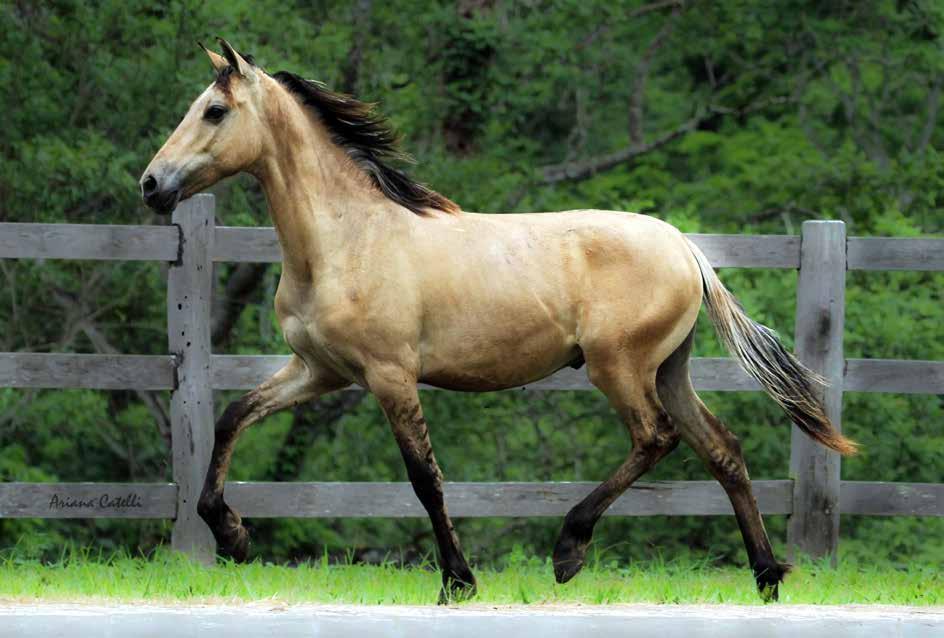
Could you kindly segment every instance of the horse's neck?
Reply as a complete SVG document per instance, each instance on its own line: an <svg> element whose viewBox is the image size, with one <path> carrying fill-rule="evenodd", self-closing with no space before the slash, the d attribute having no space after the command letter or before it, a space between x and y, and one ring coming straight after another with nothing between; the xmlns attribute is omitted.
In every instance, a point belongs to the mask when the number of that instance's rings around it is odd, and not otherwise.
<svg viewBox="0 0 944 638"><path fill-rule="evenodd" d="M361 211L368 208L377 213L377 195L364 188L360 175L353 174L335 148L321 148L322 152L308 140L295 139L268 158L256 173L266 195L271 216L282 248L283 258L283 274L302 284L310 283L320 278L328 260L341 258Z"/></svg>

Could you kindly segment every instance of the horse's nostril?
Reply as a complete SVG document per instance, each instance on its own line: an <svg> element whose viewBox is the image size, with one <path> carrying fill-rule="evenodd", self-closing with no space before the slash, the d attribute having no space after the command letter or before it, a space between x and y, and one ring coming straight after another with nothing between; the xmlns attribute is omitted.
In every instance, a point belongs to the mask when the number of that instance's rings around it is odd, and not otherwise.
<svg viewBox="0 0 944 638"><path fill-rule="evenodd" d="M158 184L156 179L153 176L149 175L142 181L142 193L144 196L148 196L154 193L157 189Z"/></svg>

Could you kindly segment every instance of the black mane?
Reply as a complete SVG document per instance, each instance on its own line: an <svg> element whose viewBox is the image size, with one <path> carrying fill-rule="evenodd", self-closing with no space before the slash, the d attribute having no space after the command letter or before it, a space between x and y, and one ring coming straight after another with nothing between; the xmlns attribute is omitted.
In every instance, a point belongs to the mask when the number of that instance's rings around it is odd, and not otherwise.
<svg viewBox="0 0 944 638"><path fill-rule="evenodd" d="M398 138L385 119L376 113L373 104L362 102L350 96L330 91L320 82L304 79L292 73L283 71L273 74L274 78L305 105L316 113L329 132L333 141L344 149L357 166L364 170L376 186L385 196L417 214L422 214L426 207L452 213L461 210L454 202L409 177L405 172L389 165L390 160L411 160L398 148Z"/></svg>

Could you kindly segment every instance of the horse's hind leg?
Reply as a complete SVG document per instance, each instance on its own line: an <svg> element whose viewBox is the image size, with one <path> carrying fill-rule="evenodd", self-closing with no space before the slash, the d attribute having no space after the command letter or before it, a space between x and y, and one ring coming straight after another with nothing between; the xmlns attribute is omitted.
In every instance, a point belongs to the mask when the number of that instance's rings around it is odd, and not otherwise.
<svg viewBox="0 0 944 638"><path fill-rule="evenodd" d="M591 382L605 394L629 430L633 443L633 447L626 461L607 479L570 511L566 516L553 555L555 575L559 583L567 582L581 569L595 524L610 505L635 481L678 445L679 437L656 392L655 370L635 370L626 359L603 363L588 359L588 371Z"/></svg>
<svg viewBox="0 0 944 638"><path fill-rule="evenodd" d="M217 554L242 562L248 557L249 535L242 523L240 516L226 504L223 498L224 483L237 439L244 430L269 414L314 399L328 391L344 387L348 383L325 375L314 374L298 357L293 357L288 364L260 386L230 404L216 423L214 445L203 488L198 504L198 513L212 531L217 544Z"/></svg>
<svg viewBox="0 0 944 638"><path fill-rule="evenodd" d="M688 362L692 344L692 334L660 367L657 377L659 395L685 441L692 446L705 463L711 473L725 490L733 507L759 591L765 600L777 600L778 587L789 567L776 561L762 519L752 492L748 473L737 438L704 405L695 393L690 380Z"/></svg>

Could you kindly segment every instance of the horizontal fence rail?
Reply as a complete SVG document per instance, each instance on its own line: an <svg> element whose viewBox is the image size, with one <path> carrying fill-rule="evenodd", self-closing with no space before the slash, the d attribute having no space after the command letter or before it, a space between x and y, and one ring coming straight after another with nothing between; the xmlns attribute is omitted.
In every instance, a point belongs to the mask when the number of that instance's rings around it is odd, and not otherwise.
<svg viewBox="0 0 944 638"><path fill-rule="evenodd" d="M293 483L231 482L225 490L238 510L254 517L278 517L290 512L292 517L426 517L426 512L413 495L410 483ZM452 483L446 482L444 491L451 515L461 518L482 517L557 517L565 515L570 508L597 487L597 482ZM625 516L675 515L713 516L733 514L729 499L716 481L661 481L636 483L607 510L606 515ZM840 510L843 514L881 516L944 516L944 484L842 481L841 486ZM769 515L791 515L793 502L793 480L754 480L752 486L761 513Z"/></svg>
<svg viewBox="0 0 944 638"><path fill-rule="evenodd" d="M134 226L83 224L0 223L0 258L153 261L177 261L181 244L178 229L172 226Z"/></svg>
<svg viewBox="0 0 944 638"><path fill-rule="evenodd" d="M0 483L0 518L27 518L31 517L52 518L176 518L178 485L171 483L89 483Z"/></svg>
<svg viewBox="0 0 944 638"><path fill-rule="evenodd" d="M847 270L883 271L898 271L902 270L919 271L944 271L944 239L904 238L880 238L850 237L847 246Z"/></svg>
<svg viewBox="0 0 944 638"><path fill-rule="evenodd" d="M5 223L0 223L0 259L50 259L156 261L176 262L179 257L180 243L179 230L175 226ZM794 235L754 235L688 234L689 238L704 252L715 268L752 268L795 269L799 268L800 238ZM847 241L847 269L851 271L944 271L944 239L925 238L849 237ZM273 227L232 227L220 226L215 229L214 249L211 257L214 262L243 262L276 263L281 262L281 249Z"/></svg>
<svg viewBox="0 0 944 638"><path fill-rule="evenodd" d="M214 227L213 197L198 196L178 207L171 226L0 223L0 258L156 261L170 264L168 306L169 354L0 353L0 387L172 390L173 483L0 483L0 517L87 518L175 518L173 546L205 559L213 549L205 527L195 515L195 500L213 437L211 390L243 390L255 387L288 362L287 355L210 355L207 328L209 320L208 278L214 262L281 262L281 248L273 228ZM689 235L716 268L767 268L801 270L797 323L798 351L801 355L840 363L830 374L832 392L867 392L944 394L944 361L842 359L842 303L845 271L944 271L944 239L845 237L842 222L806 222L801 235ZM752 482L761 512L791 516L790 544L816 554L835 552L839 512L856 516L944 516L944 484L838 481L838 458L793 436L791 467L806 468L800 461L820 463L791 479ZM227 499L246 517L421 517L426 515L408 483L232 483L226 484ZM556 482L552 483L446 483L445 497L455 517L520 516L562 516L597 484ZM711 481L668 481L636 484L606 513L621 516L678 515L716 516L733 513L721 486ZM699 391L758 391L759 386L730 358L693 358L691 379ZM584 370L566 368L521 390L592 390ZM831 319L826 332L809 329L814 317Z"/></svg>
<svg viewBox="0 0 944 638"><path fill-rule="evenodd" d="M0 387L29 388L57 388L171 390L175 388L176 361L172 355L127 355L35 353L0 353ZM920 394L944 394L944 362L914 360L846 359L844 379L844 392ZM210 379L212 388L218 390L244 390L254 388L285 365L291 358L287 355L211 355ZM691 374L695 389L703 391L760 391L760 386L731 358L696 358L691 359ZM551 376L519 388L529 390L593 390L584 369L565 368ZM433 386L420 385L423 390L441 390Z"/></svg>
<svg viewBox="0 0 944 638"><path fill-rule="evenodd" d="M410 483L370 482L230 482L225 486L227 499L242 515L252 518L423 518L427 514L415 497ZM175 518L178 490L175 483L4 483L0 485L0 518L79 518L98 517L121 518ZM469 483L447 482L444 488L451 515L457 518L497 517L561 517L598 484L588 482L535 482ZM734 513L722 488L715 481L661 481L636 483L605 513L614 516L688 515L697 516L720 516ZM841 481L839 502L841 514L877 516L944 516L944 484ZM756 480L751 483L761 512L767 515L788 515L793 513L793 480Z"/></svg>
<svg viewBox="0 0 944 638"><path fill-rule="evenodd" d="M149 390L170 390L175 389L176 361L173 355L56 354L50 353L0 353L0 387L33 388L78 388L111 390L126 389Z"/></svg>
<svg viewBox="0 0 944 638"><path fill-rule="evenodd" d="M932 394L944 393L944 362L867 359L850 359L846 361L843 390L853 392ZM237 390L254 388L284 366L291 357L286 355L213 355L211 359L211 382L215 389ZM759 384L744 372L735 360L730 358L696 358L691 359L691 375L695 389L705 391L761 391ZM520 388L531 390L594 390L584 369L565 368L548 377ZM421 389L440 390L434 386L421 385Z"/></svg>

